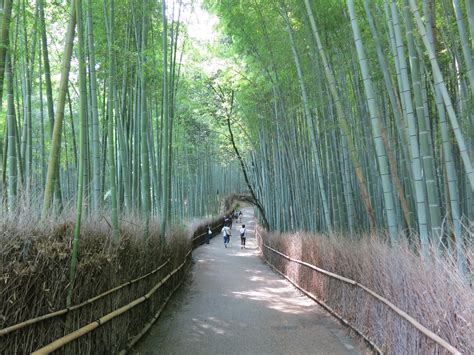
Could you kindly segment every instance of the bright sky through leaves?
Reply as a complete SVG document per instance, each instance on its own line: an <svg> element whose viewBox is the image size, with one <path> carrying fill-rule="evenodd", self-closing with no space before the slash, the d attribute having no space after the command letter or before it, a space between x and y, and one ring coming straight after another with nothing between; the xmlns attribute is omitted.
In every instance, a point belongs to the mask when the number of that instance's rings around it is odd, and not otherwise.
<svg viewBox="0 0 474 355"><path fill-rule="evenodd" d="M189 38L205 43L209 43L215 41L217 38L217 34L214 28L218 22L217 16L211 14L202 8L202 0L189 1L183 1L183 6L181 16L181 20L185 23L188 29ZM168 9L169 14L170 16L174 5L177 10L180 0L174 0L169 2ZM174 18L177 20L178 15L176 10Z"/></svg>

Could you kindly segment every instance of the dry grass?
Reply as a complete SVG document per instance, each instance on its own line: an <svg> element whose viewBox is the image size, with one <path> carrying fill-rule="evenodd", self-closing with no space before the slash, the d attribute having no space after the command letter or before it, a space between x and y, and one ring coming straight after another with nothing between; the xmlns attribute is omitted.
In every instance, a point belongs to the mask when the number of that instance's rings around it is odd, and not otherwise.
<svg viewBox="0 0 474 355"><path fill-rule="evenodd" d="M261 233L265 243L287 255L354 280L368 287L389 300L432 331L466 354L474 354L474 333L472 325L474 321L474 293L468 282L460 276L451 260L436 258L428 263L421 260L407 244L401 243L394 247L389 247L383 242L366 238L354 242L341 237L328 238L324 236L301 233L282 235L268 235ZM443 349L427 339L418 331L385 306L359 289L327 277L298 264L289 261L265 249L265 256L270 262L305 289L314 294L334 309L386 353L406 354L425 353L443 353Z"/></svg>
<svg viewBox="0 0 474 355"><path fill-rule="evenodd" d="M28 353L56 339L145 294L162 278L183 261L184 256L191 246L188 231L182 228L172 230L165 245L160 244L159 225L155 222L150 223L150 237L147 241L143 240L143 230L140 220L129 215L122 219L120 242L115 244L110 242L111 230L107 218L91 219L84 218L82 223L78 265L73 304L77 304L98 294L146 273L161 265L169 256L172 260L167 266L152 276L114 293L95 303L63 316L35 324L2 337L0 343L0 353ZM74 211L69 209L57 218L40 222L38 211L23 205L12 215L0 215L0 329L34 317L64 308L68 285L71 244L74 221ZM63 348L65 352L86 354L91 353L114 353L126 344L127 338L137 333L159 307L160 303L179 282L186 272L185 268L155 294L152 300L137 307L125 315L117 318L84 337Z"/></svg>

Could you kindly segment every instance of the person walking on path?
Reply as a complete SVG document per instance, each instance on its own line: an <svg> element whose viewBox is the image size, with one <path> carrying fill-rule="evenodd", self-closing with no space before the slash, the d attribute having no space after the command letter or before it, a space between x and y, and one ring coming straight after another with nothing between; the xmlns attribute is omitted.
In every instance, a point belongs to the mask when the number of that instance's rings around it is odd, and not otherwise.
<svg viewBox="0 0 474 355"><path fill-rule="evenodd" d="M224 216L224 226L230 226L228 227L232 228L232 214L228 215L230 216Z"/></svg>
<svg viewBox="0 0 474 355"><path fill-rule="evenodd" d="M358 338L351 339L342 325L328 314L312 300L302 294L288 282L262 262L254 234L254 227L256 222L252 208L243 209L245 223L236 223L236 229L232 231L236 236L243 224L247 227L246 236L248 240L249 250L238 252L229 245L228 250L207 246L193 250L192 276L177 290L153 327L149 330L148 335L131 352L138 354L223 354L227 355L246 354L337 354L345 355L371 354L362 342L359 346Z"/></svg>
<svg viewBox="0 0 474 355"><path fill-rule="evenodd" d="M222 229L222 233L224 240L224 245L226 249L227 247L228 243L229 245L231 233L230 229L228 225L224 225L224 227Z"/></svg>
<svg viewBox="0 0 474 355"><path fill-rule="evenodd" d="M245 249L246 237L246 229L245 225L241 225L243 226L240 228L241 247L241 249Z"/></svg>
<svg viewBox="0 0 474 355"><path fill-rule="evenodd" d="M212 231L210 225L207 225L207 231L206 240L206 244L210 244L210 240L212 236Z"/></svg>

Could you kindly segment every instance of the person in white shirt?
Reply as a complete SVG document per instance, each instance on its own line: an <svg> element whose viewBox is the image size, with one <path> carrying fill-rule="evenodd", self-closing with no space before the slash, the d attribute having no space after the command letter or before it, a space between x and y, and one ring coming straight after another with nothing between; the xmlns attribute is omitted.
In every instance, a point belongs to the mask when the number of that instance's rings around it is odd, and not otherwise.
<svg viewBox="0 0 474 355"><path fill-rule="evenodd" d="M245 225L241 225L243 226L240 229L241 245L241 249L243 249L245 248L246 238L246 229Z"/></svg>
<svg viewBox="0 0 474 355"><path fill-rule="evenodd" d="M224 225L224 227L222 229L222 233L224 240L224 245L226 249L230 241L231 231L229 227L230 226Z"/></svg>

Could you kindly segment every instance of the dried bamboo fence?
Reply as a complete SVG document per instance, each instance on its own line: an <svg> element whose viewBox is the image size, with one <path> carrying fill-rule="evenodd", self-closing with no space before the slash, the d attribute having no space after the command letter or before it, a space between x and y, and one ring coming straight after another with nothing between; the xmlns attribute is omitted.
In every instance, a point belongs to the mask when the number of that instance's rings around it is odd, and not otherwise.
<svg viewBox="0 0 474 355"><path fill-rule="evenodd" d="M448 354L461 355L460 351L433 332L425 327L412 317L389 301L372 290L353 280L325 270L303 261L296 259L277 250L265 243L258 227L256 233L257 240L265 261L270 267L286 279L302 292L315 301L337 318L344 324L349 327L365 340L376 352L380 353L387 352L391 353L393 350L385 344L378 341L381 337L371 337L367 330L362 327L356 325L358 316L357 312L348 311L348 308L362 308L382 306L384 312L395 314L399 319L411 327L411 330L416 329L425 341L419 339L416 343L416 353L425 353ZM282 263L282 259L305 267L339 283L338 286L345 294L343 298L348 304L341 304L334 306L330 306L327 299L323 300L322 294L321 290L316 290L320 297L301 286L299 282L292 279L287 275L286 265ZM406 349L408 354L415 350L413 349ZM276 255L280 260L272 262ZM378 324L380 328L389 324ZM410 330L405 327L409 334ZM367 314L370 312L366 309Z"/></svg>
<svg viewBox="0 0 474 355"><path fill-rule="evenodd" d="M70 307L37 317L33 318L17 324L1 329L0 330L0 337L4 336L15 331L48 319L61 316L73 311L81 308L85 306L90 305L102 298L113 293L118 291L125 287L133 284L150 276L155 274L163 268L170 262L170 257L166 261L157 268L146 274L102 293L94 297L76 305Z"/></svg>
<svg viewBox="0 0 474 355"><path fill-rule="evenodd" d="M66 325L63 330L66 334L71 327L78 329L60 337L36 350L33 354L47 354L60 349L68 352L93 353L123 349L120 353L125 353L135 345L146 333L157 319L173 294L183 282L190 259L189 257L194 249L204 242L207 236L207 223L197 227L194 231L191 238L191 248L186 254L183 261L171 271L165 271L178 261L169 258L156 268L148 273L117 286L76 305L26 320L22 322L0 329L0 341L16 332L28 332L28 327L41 325L47 329L47 321L58 319ZM93 307L98 302L104 302L108 296L118 293L122 290L126 290L129 295L131 287L158 274L159 279L147 293L121 306L116 305L114 310L89 323L78 327L76 318L73 322L69 317L75 312L88 307ZM143 319L151 314L155 314L137 334L135 327L116 327L110 326L112 320L127 322L124 318L119 316L139 307L144 308L134 316ZM219 232L224 220L221 218L209 223L214 235ZM101 334L93 333L100 338L107 337L107 341L89 341L93 330L100 328L106 328ZM129 330L128 336L135 334L127 343L122 334L112 334L116 328L123 330L124 328ZM16 343L11 351L18 352L25 352L20 343ZM74 346L74 341L86 335L90 337L84 337L83 344ZM115 341L115 345L117 349L109 348ZM143 286L132 291L143 290ZM102 344L103 348L98 348L98 344ZM163 272L168 272L163 277ZM82 317L82 321L88 317ZM102 307L98 309L108 309Z"/></svg>
<svg viewBox="0 0 474 355"><path fill-rule="evenodd" d="M103 316L97 320L84 326L77 330L62 337L34 352L33 355L48 354L61 348L72 341L89 333L106 323L119 316L129 311L144 302L151 299L155 292L161 288L169 279L183 268L187 263L192 250L190 250L186 255L184 261L176 268L162 279L146 294L123 306L118 309ZM172 293L167 297L167 301L171 297ZM175 291L176 287L172 290Z"/></svg>

